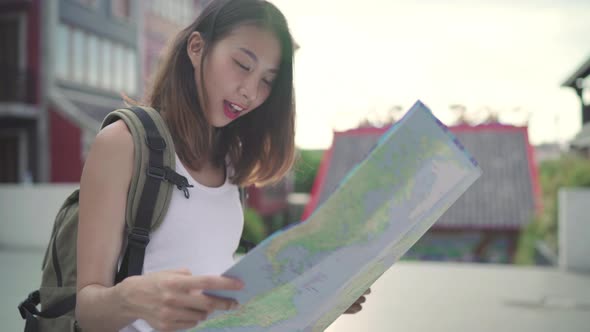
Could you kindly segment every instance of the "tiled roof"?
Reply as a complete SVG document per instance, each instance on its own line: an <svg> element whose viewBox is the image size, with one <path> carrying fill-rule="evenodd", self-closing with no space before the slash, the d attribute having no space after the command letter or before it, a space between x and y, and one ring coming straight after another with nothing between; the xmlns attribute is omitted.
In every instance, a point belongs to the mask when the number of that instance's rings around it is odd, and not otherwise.
<svg viewBox="0 0 590 332"><path fill-rule="evenodd" d="M519 229L530 221L535 211L535 204L538 191L537 176L532 154L532 149L529 145L526 128L500 125L485 125L474 127L466 126L450 127L452 132L479 163L483 171L481 178L436 222L435 227L455 229ZM335 134L332 147L324 156L323 164L324 170L319 172L313 187L317 191L311 195L320 195L316 206L308 207L307 212L316 207L326 200L349 170L364 158L385 130L364 130L360 129Z"/></svg>

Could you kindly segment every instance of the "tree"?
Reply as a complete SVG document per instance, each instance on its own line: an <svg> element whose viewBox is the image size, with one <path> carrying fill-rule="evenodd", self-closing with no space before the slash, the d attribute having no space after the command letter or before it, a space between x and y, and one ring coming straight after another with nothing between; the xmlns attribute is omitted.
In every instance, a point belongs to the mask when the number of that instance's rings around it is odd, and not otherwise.
<svg viewBox="0 0 590 332"><path fill-rule="evenodd" d="M539 215L535 216L522 234L519 243L516 256L516 264L533 264L535 249L537 242L541 241L545 243L552 251L556 253L558 249L558 210L557 197L559 189L563 187L590 187L590 161L579 157L572 154L568 154L557 160L548 160L541 163L539 169L539 180L542 192L542 199L543 211Z"/></svg>
<svg viewBox="0 0 590 332"><path fill-rule="evenodd" d="M310 193L322 159L323 158L324 150L299 150L298 157L293 169L295 177L294 192Z"/></svg>
<svg viewBox="0 0 590 332"><path fill-rule="evenodd" d="M403 115L403 109L401 105L393 105L383 112L379 112L374 110L370 110L364 118L359 121L358 128L378 127L382 127L393 124L399 120Z"/></svg>

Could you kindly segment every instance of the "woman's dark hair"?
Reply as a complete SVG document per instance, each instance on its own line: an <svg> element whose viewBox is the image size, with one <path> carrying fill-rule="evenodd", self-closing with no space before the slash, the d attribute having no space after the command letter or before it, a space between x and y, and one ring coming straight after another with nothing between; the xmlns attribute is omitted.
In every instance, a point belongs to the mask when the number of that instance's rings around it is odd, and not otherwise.
<svg viewBox="0 0 590 332"><path fill-rule="evenodd" d="M199 170L206 159L212 158L217 165L224 165L225 156L229 156L231 165L235 171L231 179L232 182L240 185L261 184L277 182L287 173L294 161L294 128L295 108L293 92L293 41L285 17L273 4L262 0L214 0L208 5L194 22L178 34L158 70L148 100L150 105L161 112L171 132L179 158L191 168ZM259 107L222 128L215 128L209 124L203 111L199 99L192 65L187 53L187 43L192 33L196 31L200 32L205 41L201 60L201 66L214 45L228 35L236 28L243 25L252 25L272 32L281 44L281 59L279 69L269 96ZM198 82L204 88L202 81L206 79L201 72Z"/></svg>

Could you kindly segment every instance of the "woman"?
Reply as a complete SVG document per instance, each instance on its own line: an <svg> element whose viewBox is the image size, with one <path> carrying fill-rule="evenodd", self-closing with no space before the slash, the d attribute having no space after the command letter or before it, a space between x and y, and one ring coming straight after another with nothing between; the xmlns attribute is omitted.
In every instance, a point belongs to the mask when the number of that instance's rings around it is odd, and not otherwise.
<svg viewBox="0 0 590 332"><path fill-rule="evenodd" d="M176 172L187 177L193 186L188 200L179 190L174 192L166 215L161 225L153 234L146 250L143 275L130 277L115 285L113 281L124 243L126 197L131 182L134 146L129 130L120 120L104 128L97 136L89 152L81 180L77 262L78 266L76 319L83 330L168 331L191 328L213 311L235 309L238 304L233 300L203 295L204 290L238 290L243 286L240 281L220 276L232 264L243 226L243 214L239 201L237 185L273 183L289 171L294 159L294 108L292 78L293 43L285 19L278 9L268 2L257 0L235 0L231 1L213 1L194 22L177 36L155 79L148 104L160 112L173 138L177 155ZM354 312L360 310L361 297L349 311Z"/></svg>

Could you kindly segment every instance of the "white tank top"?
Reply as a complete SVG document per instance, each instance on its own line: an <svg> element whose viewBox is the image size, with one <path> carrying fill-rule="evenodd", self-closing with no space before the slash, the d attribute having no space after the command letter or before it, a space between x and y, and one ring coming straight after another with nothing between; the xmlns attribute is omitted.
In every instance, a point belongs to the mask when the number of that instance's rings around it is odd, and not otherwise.
<svg viewBox="0 0 590 332"><path fill-rule="evenodd" d="M225 183L219 187L213 188L202 185L192 178L176 155L176 172L186 177L194 187L188 189L190 193L190 199L186 198L181 190L174 189L168 210L161 225L150 235L150 241L146 249L143 274L172 269L187 268L195 275L219 275L229 268L234 262L233 256L238 246L243 228L243 213L237 186L229 182L229 174L231 170L228 166ZM121 332L154 331L144 320L137 320L130 325L122 329Z"/></svg>

